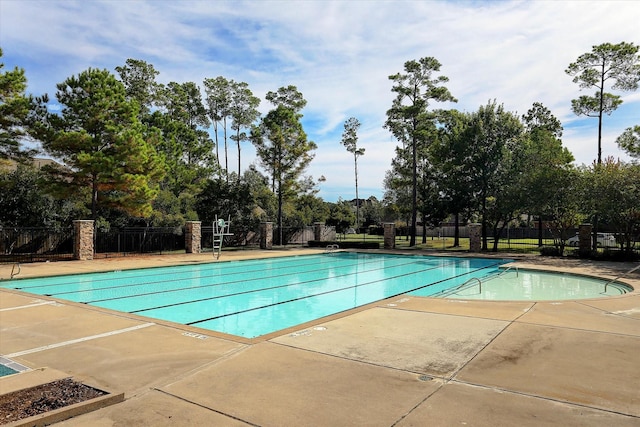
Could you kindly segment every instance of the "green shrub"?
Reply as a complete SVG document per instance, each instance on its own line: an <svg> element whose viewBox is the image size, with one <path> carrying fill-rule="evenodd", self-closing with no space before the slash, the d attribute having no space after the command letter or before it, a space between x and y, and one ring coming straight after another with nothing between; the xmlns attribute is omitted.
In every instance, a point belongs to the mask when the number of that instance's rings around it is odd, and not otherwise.
<svg viewBox="0 0 640 427"><path fill-rule="evenodd" d="M324 248L330 245L337 245L341 249L379 249L380 247L379 242L368 242L346 241L319 241L311 240L307 243L309 247Z"/></svg>
<svg viewBox="0 0 640 427"><path fill-rule="evenodd" d="M559 248L552 246L544 246L540 248L540 254L543 256L561 256Z"/></svg>

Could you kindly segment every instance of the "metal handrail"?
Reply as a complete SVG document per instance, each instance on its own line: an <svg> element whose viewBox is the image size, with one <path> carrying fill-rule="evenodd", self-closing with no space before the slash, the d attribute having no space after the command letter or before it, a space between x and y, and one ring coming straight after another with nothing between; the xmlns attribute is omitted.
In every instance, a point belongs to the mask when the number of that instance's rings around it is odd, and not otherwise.
<svg viewBox="0 0 640 427"><path fill-rule="evenodd" d="M452 289L449 289L445 291L441 292L441 295L448 295L456 293L456 291L460 290L474 281L477 281L479 286L479 293L482 293L482 282L479 278L473 277L466 281L462 284Z"/></svg>
<svg viewBox="0 0 640 427"><path fill-rule="evenodd" d="M635 271L636 270L640 269L640 265L639 265L624 273L617 277L609 281L604 285L604 289L603 293L606 293L608 285L629 274Z"/></svg>
<svg viewBox="0 0 640 427"><path fill-rule="evenodd" d="M19 263L17 263L13 265L10 277L10 279L13 279L16 275L20 274L21 270L21 268ZM14 275L14 272L15 268L17 265L18 270Z"/></svg>
<svg viewBox="0 0 640 427"><path fill-rule="evenodd" d="M325 251L327 253L331 253L341 248L339 246L338 244L331 244L326 246Z"/></svg>
<svg viewBox="0 0 640 427"><path fill-rule="evenodd" d="M520 276L519 275L519 270L517 266L516 265L512 265L501 271L498 275L498 277L502 275L502 274L506 274L509 270L514 269L516 270L516 277Z"/></svg>

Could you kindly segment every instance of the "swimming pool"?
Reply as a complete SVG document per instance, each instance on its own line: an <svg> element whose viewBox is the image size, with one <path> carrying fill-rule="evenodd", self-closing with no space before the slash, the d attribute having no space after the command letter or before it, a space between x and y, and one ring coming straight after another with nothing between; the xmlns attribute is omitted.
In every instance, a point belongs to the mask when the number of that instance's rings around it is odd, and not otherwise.
<svg viewBox="0 0 640 427"><path fill-rule="evenodd" d="M605 281L581 276L525 271L503 266L511 260L472 258L462 258L341 252L224 262L29 279L22 279L0 282L0 286L52 297L183 324L243 337L253 338L402 294L451 298L509 300L544 300L590 298L623 294L632 290L616 282L607 284L605 293Z"/></svg>
<svg viewBox="0 0 640 427"><path fill-rule="evenodd" d="M510 261L493 259L436 257L359 253L335 252L333 253L252 260L234 261L172 267L118 271L0 282L0 286L115 310L250 338L270 333L387 298L422 289L427 294L434 294L463 283L471 277L481 277L498 272L498 266Z"/></svg>

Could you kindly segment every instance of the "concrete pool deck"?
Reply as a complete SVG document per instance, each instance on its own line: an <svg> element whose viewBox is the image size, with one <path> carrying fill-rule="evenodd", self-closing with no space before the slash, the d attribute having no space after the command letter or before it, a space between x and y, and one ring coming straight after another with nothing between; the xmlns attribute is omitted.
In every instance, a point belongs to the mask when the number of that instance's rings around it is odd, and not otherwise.
<svg viewBox="0 0 640 427"><path fill-rule="evenodd" d="M636 291L619 297L559 302L494 302L436 299L406 296L384 300L362 308L253 340L249 340L179 325L0 288L0 354L33 370L0 378L0 394L34 381L67 376L126 395L123 402L60 422L64 426L111 426L128 425L179 426L205 425L228 426L417 426L488 425L640 426L640 270L620 280L635 287ZM194 263L212 262L211 253L30 264L22 265L18 278ZM637 265L534 257L517 257L518 266L593 275L613 279ZM222 260L318 252L305 250L260 252L255 251L223 252ZM12 266L0 264L0 277L8 278Z"/></svg>

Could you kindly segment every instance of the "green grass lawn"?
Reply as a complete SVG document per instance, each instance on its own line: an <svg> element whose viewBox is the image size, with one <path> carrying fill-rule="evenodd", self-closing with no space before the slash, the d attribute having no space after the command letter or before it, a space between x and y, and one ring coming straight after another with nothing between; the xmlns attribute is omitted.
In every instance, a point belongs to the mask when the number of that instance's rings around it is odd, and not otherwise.
<svg viewBox="0 0 640 427"><path fill-rule="evenodd" d="M459 246L454 247L454 237L427 237L425 242L422 244L422 236L416 236L416 246L412 248L409 245L409 238L405 236L396 236L396 248L401 249L425 249L455 251L469 251L469 238L459 238ZM508 252L531 253L539 253L538 238L530 239L501 239L498 243L498 250ZM382 236L363 234L349 234L347 235L338 235L338 241L371 242L378 242L382 245L384 240ZM544 239L542 245L549 246L553 246L553 239ZM493 239L488 240L488 249L492 251L493 245Z"/></svg>

